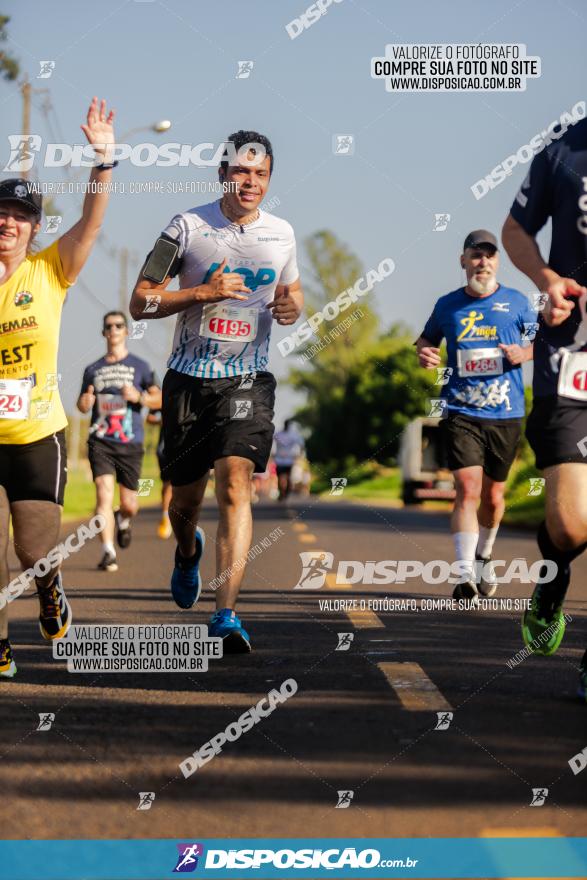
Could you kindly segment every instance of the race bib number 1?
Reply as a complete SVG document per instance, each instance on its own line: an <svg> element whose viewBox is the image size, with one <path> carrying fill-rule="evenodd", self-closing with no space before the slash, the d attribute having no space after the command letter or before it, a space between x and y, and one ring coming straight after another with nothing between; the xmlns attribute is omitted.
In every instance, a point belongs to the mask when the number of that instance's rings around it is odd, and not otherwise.
<svg viewBox="0 0 587 880"><path fill-rule="evenodd" d="M503 355L501 349L497 348L469 348L467 349L457 349L457 355L458 375L461 377L466 377L499 375L503 374Z"/></svg>
<svg viewBox="0 0 587 880"><path fill-rule="evenodd" d="M110 416L115 415L122 416L126 414L128 403L121 395L109 393L98 393L97 397L99 414L103 416Z"/></svg>
<svg viewBox="0 0 587 880"><path fill-rule="evenodd" d="M561 396L576 400L587 401L587 352L565 352L562 356L559 369L558 394Z"/></svg>
<svg viewBox="0 0 587 880"><path fill-rule="evenodd" d="M250 342L257 336L258 308L240 308L218 304L206 304L203 309L200 325L200 336L220 341L235 342Z"/></svg>
<svg viewBox="0 0 587 880"><path fill-rule="evenodd" d="M0 381L0 419L25 419L29 417L32 386L28 379L22 380L8 380Z"/></svg>

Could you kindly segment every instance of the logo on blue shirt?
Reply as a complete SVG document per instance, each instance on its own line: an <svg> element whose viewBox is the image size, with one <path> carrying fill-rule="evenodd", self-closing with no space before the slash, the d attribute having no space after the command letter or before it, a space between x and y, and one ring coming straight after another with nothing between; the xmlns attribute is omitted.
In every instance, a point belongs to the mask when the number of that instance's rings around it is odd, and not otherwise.
<svg viewBox="0 0 587 880"><path fill-rule="evenodd" d="M258 287L271 284L275 279L276 275L275 270L267 267L261 268L255 273L250 269L245 267L238 267L231 270L227 265L223 272L234 272L242 275L244 280L245 286L254 292ZM215 262L210 267L203 281L204 285L208 282L211 274L217 270L221 263Z"/></svg>

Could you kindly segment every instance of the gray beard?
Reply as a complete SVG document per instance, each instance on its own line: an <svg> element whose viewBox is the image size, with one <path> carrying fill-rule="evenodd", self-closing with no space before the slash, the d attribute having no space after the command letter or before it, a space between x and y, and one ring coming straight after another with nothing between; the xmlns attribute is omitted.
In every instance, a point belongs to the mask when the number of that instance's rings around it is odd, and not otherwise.
<svg viewBox="0 0 587 880"><path fill-rule="evenodd" d="M473 276L467 283L474 292L480 295L487 295L493 293L497 288L495 276L491 276L486 282L482 282Z"/></svg>

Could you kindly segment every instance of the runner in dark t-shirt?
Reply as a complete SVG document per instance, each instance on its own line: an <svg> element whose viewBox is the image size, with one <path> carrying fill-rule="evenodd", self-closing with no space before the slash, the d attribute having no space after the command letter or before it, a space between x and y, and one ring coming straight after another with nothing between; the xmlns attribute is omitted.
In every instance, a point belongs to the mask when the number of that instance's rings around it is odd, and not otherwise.
<svg viewBox="0 0 587 880"><path fill-rule="evenodd" d="M587 548L587 357L587 152L587 120L581 120L570 127L536 156L513 204L503 230L503 243L513 263L534 282L543 299L539 330L534 345L534 403L527 427L527 435L535 454L538 468L543 469L546 489L545 520L539 527L537 541L544 560L556 563L556 573L551 581L536 584L530 610L523 615L523 639L537 654L554 654L562 641L565 625L562 606L569 583L571 562ZM541 256L535 237L550 217L552 224L552 240L548 264ZM587 687L587 651L582 660L580 695L585 700ZM546 565L541 575L548 577Z"/></svg>
<svg viewBox="0 0 587 880"><path fill-rule="evenodd" d="M118 545L122 548L128 547L131 541L131 519L138 512L137 491L144 451L143 444L144 432L141 407L157 408L161 406L161 392L154 373L147 362L129 353L125 345L128 334L126 316L120 312L109 312L104 316L103 333L107 342L107 354L84 369L80 396L76 405L83 414L91 410L91 423L88 441L88 455L96 488L97 504L95 510L106 518L106 525L102 532L102 557L97 568L106 571L116 571L118 567L113 543L115 526ZM119 483L120 507L114 514L113 509L115 482Z"/></svg>

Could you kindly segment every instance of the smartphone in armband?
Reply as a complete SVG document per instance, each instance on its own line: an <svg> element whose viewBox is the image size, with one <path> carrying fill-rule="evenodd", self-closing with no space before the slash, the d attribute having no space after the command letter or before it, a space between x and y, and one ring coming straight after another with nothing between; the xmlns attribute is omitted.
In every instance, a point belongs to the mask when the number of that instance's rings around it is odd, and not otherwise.
<svg viewBox="0 0 587 880"><path fill-rule="evenodd" d="M168 276L174 277L178 272L181 261L178 256L179 250L179 244L168 236L162 235L157 240L153 249L147 258L142 274L145 278L158 284L162 283Z"/></svg>

